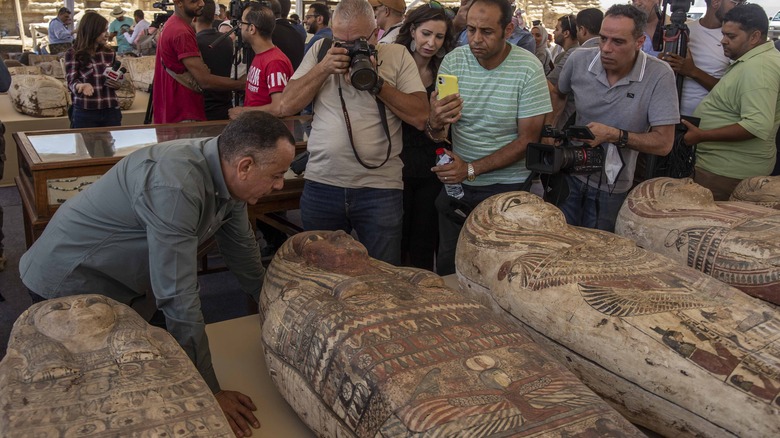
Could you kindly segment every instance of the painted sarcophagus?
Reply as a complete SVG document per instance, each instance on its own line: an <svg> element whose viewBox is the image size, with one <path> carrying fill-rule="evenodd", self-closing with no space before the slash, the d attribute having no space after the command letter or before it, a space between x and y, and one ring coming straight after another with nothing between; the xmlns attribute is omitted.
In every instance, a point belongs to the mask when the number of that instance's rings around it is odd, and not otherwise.
<svg viewBox="0 0 780 438"><path fill-rule="evenodd" d="M260 302L265 356L273 383L306 424L321 437L494 436L643 436L636 429L528 338L521 326L447 287L439 276L423 270L395 267L369 258L364 247L343 232L320 232L299 233L281 247L267 271Z"/></svg>
<svg viewBox="0 0 780 438"><path fill-rule="evenodd" d="M32 306L17 319L12 330L7 353L0 366L0 437L59 437L82 436L109 437L234 437L232 431L216 400L190 360L172 336L163 330L149 325L132 309L100 295L78 295L41 302Z"/></svg>
<svg viewBox="0 0 780 438"><path fill-rule="evenodd" d="M627 239L605 232L569 226L560 211L530 193L516 192L493 196L473 210L462 230L456 254L456 269L462 289L500 312L510 314L529 327L532 336L632 421L668 436L725 436L760 437L780 436L780 321L776 309L700 272L673 262L668 258L640 248Z"/></svg>
<svg viewBox="0 0 780 438"><path fill-rule="evenodd" d="M742 202L714 202L711 191L687 179L657 178L640 183L628 196L618 215L615 232L632 240L641 247L667 256L679 263L689 266L737 288L750 295L776 305L780 304L780 211Z"/></svg>
<svg viewBox="0 0 780 438"><path fill-rule="evenodd" d="M746 179L740 182L734 190L730 197L729 201L739 201L757 204L766 207L780 210L780 176L760 176Z"/></svg>

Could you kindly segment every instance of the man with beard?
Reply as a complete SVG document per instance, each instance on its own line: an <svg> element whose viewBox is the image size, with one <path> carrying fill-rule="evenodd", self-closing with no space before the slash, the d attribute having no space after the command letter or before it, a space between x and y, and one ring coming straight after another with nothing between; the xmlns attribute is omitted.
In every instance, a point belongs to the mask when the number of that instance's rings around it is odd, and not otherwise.
<svg viewBox="0 0 780 438"><path fill-rule="evenodd" d="M313 35L305 47L304 52L308 52L309 48L317 41L323 38L332 38L332 31L329 26L330 12L326 4L320 3L314 3L310 5L307 13L304 18L307 30L307 32Z"/></svg>
<svg viewBox="0 0 780 438"><path fill-rule="evenodd" d="M184 121L206 121L202 90L243 90L245 83L244 79L236 80L211 74L201 56L192 20L201 15L205 4L203 0L174 0L174 13L167 21L158 42L156 55L153 91L153 101L154 123L174 123Z"/></svg>
<svg viewBox="0 0 780 438"><path fill-rule="evenodd" d="M691 116L698 105L723 75L730 63L729 58L724 55L720 41L722 37L721 30L724 15L738 4L743 4L745 0L706 0L706 13L698 20L687 23L689 29L688 54L685 58L673 53L662 53L658 56L667 62L677 74L685 76L680 105L680 111L682 115Z"/></svg>
<svg viewBox="0 0 780 438"><path fill-rule="evenodd" d="M767 42L768 24L767 14L759 5L746 4L735 7L724 15L721 41L725 55L733 61L717 84L701 102L693 114L702 120L698 128L683 120L688 129L685 135L686 144L697 144L694 181L712 191L715 200L727 200L738 183L744 178L772 174L777 152L774 140L780 121L780 56L772 42Z"/></svg>
<svg viewBox="0 0 780 438"><path fill-rule="evenodd" d="M595 138L584 141L587 147L602 148L606 163L605 170L589 175L565 175L564 180L568 188L568 196L558 204L570 225L613 231L618 212L632 184L639 152L662 156L668 154L673 145L675 124L679 122L679 115L674 74L668 65L642 51L642 47L647 37L644 33L647 15L637 7L621 4L610 7L602 22L599 48L581 48L574 51L566 61L558 83L559 93L575 95L576 125L587 125Z"/></svg>

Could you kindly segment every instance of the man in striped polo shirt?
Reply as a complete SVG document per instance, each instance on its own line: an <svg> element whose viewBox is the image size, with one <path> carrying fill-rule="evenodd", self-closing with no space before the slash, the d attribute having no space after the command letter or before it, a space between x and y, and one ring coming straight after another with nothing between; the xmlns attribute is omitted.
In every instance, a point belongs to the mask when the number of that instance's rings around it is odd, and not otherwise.
<svg viewBox="0 0 780 438"><path fill-rule="evenodd" d="M525 167L525 154L528 142L538 142L545 114L552 110L547 86L542 67L535 55L506 41L513 31L511 6L507 0L476 0L471 4L467 17L466 32L469 44L455 49L444 58L438 73L458 76L459 93L438 100L435 92L431 98L431 108L427 131L431 139L444 141L452 128L453 162L432 169L444 184L462 183L464 196L455 202L443 189L436 202L439 211L440 233L439 250L437 254L437 273L443 276L454 272L454 256L458 237L462 224L452 220L448 211L456 204L468 211L484 199L497 193L528 189L530 172Z"/></svg>

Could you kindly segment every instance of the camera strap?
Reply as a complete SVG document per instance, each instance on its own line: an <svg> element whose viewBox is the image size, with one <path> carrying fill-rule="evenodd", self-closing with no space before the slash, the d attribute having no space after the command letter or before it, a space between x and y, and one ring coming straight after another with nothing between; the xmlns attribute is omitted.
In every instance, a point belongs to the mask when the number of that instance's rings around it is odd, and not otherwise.
<svg viewBox="0 0 780 438"><path fill-rule="evenodd" d="M339 77L339 85L338 90L342 108L344 115L351 146L356 159L364 168L371 169L376 169L382 167L390 159L392 144L387 121L386 110L384 103L377 97L374 97L376 101L378 110L381 118L382 124L388 143L386 156L383 162L376 166L368 165L363 162L359 155L354 143L350 120L344 98L343 100L342 89Z"/></svg>
<svg viewBox="0 0 780 438"><path fill-rule="evenodd" d="M388 147L385 159L381 164L374 166L365 164L360 157L355 147L353 137L350 120L344 98L343 100L342 89L339 76L339 83L338 90L342 108L344 115L351 146L356 159L364 168L371 169L376 169L381 167L386 164L390 157L392 145L387 120L385 104L379 98L375 98L385 134L388 141ZM325 37L321 45L317 55L318 62L322 62L333 42L331 38Z"/></svg>

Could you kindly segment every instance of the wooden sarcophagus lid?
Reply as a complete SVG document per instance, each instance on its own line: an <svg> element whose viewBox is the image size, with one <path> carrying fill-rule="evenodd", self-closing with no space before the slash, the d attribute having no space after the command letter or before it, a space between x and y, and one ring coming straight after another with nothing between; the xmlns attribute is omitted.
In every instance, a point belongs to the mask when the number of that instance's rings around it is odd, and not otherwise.
<svg viewBox="0 0 780 438"><path fill-rule="evenodd" d="M688 179L656 178L639 184L628 196L619 213L615 233L632 240L641 247L664 255L733 286L752 296L762 299L776 305L780 304L780 211L742 202L714 202L710 191Z"/></svg>
<svg viewBox="0 0 780 438"><path fill-rule="evenodd" d="M32 306L17 319L12 330L7 353L0 365L0 436L5 437L209 437L234 437L233 432L216 399L190 359L171 335L164 330L147 324L141 316L129 307L101 295L75 295L45 301Z"/></svg>
<svg viewBox="0 0 780 438"><path fill-rule="evenodd" d="M734 190L729 199L731 201L739 201L752 203L766 207L780 210L780 176L758 176L756 177L748 178L741 181Z"/></svg>
<svg viewBox="0 0 780 438"><path fill-rule="evenodd" d="M641 436L638 431L528 337L521 326L447 287L439 276L419 269L399 268L369 258L364 247L343 232L321 232L299 233L281 247L267 271L260 302L265 355L272 380L285 399L316 434L323 437L492 436Z"/></svg>
<svg viewBox="0 0 780 438"><path fill-rule="evenodd" d="M494 196L481 203L469 216L460 235L456 256L457 274L463 290L524 323L534 337L587 384L631 420L667 436L728 436L759 437L780 436L780 321L775 308L713 278L656 253L639 248L629 240L610 233L566 225L562 212L528 192L513 192Z"/></svg>

